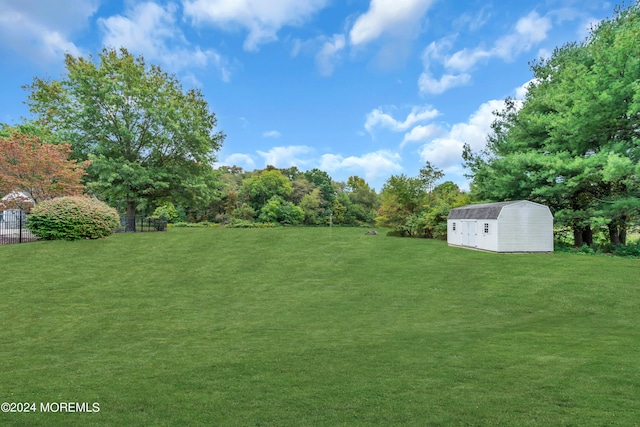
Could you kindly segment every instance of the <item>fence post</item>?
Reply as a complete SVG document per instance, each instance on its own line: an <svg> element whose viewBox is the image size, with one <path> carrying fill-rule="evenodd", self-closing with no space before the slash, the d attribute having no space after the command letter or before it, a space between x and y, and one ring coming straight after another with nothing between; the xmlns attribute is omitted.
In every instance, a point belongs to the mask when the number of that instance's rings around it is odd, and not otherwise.
<svg viewBox="0 0 640 427"><path fill-rule="evenodd" d="M23 219L23 215L22 211L19 211L18 218L19 216L19 242L17 243L22 243L22 237Z"/></svg>

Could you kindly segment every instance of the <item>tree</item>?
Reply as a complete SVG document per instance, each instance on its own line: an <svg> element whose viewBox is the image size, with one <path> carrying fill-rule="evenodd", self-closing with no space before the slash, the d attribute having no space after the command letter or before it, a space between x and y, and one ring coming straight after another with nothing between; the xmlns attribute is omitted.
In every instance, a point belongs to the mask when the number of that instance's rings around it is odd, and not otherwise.
<svg viewBox="0 0 640 427"><path fill-rule="evenodd" d="M369 187L365 180L357 176L352 176L348 178L345 188L346 195L349 203L341 202L347 206L346 223L356 225L363 223L372 224L379 208L379 198L375 191Z"/></svg>
<svg viewBox="0 0 640 427"><path fill-rule="evenodd" d="M437 181L444 177L443 171L438 169L432 165L428 160L425 166L420 169L418 179L422 184L423 189L427 194L430 202L431 193Z"/></svg>
<svg viewBox="0 0 640 427"><path fill-rule="evenodd" d="M443 172L427 162L425 167L421 168L418 177L408 177L403 174L396 176L391 176L384 185L381 194L382 203L375 222L380 225L394 228L402 235L407 235L411 236L418 235L431 238L435 235L430 231L432 226L428 219L428 215L433 206L432 193L436 182L444 176Z"/></svg>
<svg viewBox="0 0 640 427"><path fill-rule="evenodd" d="M309 225L319 225L322 221L322 213L324 212L323 203L319 189L315 188L309 193L303 196L299 204L304 213L304 224Z"/></svg>
<svg viewBox="0 0 640 427"><path fill-rule="evenodd" d="M265 222L274 222L287 225L297 225L302 223L304 219L304 213L301 207L293 205L291 202L285 201L281 196L273 195L262 208L260 213L259 220Z"/></svg>
<svg viewBox="0 0 640 427"><path fill-rule="evenodd" d="M446 239L447 235L447 219L450 211L454 208L470 204L471 200L469 194L460 190L457 184L450 181L447 181L434 187L430 194L432 202L426 215L425 227L428 233L435 238Z"/></svg>
<svg viewBox="0 0 640 427"><path fill-rule="evenodd" d="M554 212L556 223L574 228L574 245L592 244L594 230L607 228L611 244L625 243L627 224L640 214L640 179L638 163L640 159L640 103L640 48L636 42L640 34L640 3L625 9L618 7L614 18L601 22L584 43L570 43L555 50L551 58L531 64L535 79L529 87L521 106L509 99L505 109L497 114L486 150L475 154L466 146L463 157L474 181L472 187L478 198L488 200L511 200L524 198L548 204Z"/></svg>
<svg viewBox="0 0 640 427"><path fill-rule="evenodd" d="M147 66L142 57L135 57L123 48L118 51L104 48L95 64L92 58L65 56L66 75L60 80L35 79L26 89L31 92L27 102L41 124L67 137L77 157L92 159L87 187L111 200L125 199L129 218L135 215L137 201L141 199L151 200L169 196L175 201L192 198L207 188L203 180L207 174L224 139L224 133L215 132L216 118L199 90L191 89L185 92L175 77L166 73L156 65Z"/></svg>
<svg viewBox="0 0 640 427"><path fill-rule="evenodd" d="M41 126L34 122L28 121L14 125L9 125L5 123L0 123L0 137L9 137L15 133L19 133L31 136L38 137L43 142L44 142L56 145L66 141L61 136L53 133L48 129Z"/></svg>
<svg viewBox="0 0 640 427"><path fill-rule="evenodd" d="M396 205L407 215L415 213L422 207L426 200L426 195L421 180L401 174L402 175L392 175L383 186L382 194L387 196L382 198L388 201L393 200L393 204Z"/></svg>
<svg viewBox="0 0 640 427"><path fill-rule="evenodd" d="M317 187L313 184L302 174L301 174L291 179L292 187L292 191L289 198L293 203L300 204L304 197L309 194L313 192Z"/></svg>
<svg viewBox="0 0 640 427"><path fill-rule="evenodd" d="M266 203L274 196L278 196L284 199L288 197L292 191L292 185L289 179L278 170L273 168L268 168L255 175L244 180L241 187L240 192L241 197L245 199L252 207L258 213Z"/></svg>
<svg viewBox="0 0 640 427"><path fill-rule="evenodd" d="M332 205L333 201L336 197L336 191L333 185L333 181L327 172L315 168L308 171L304 172L304 175L310 183L314 184L321 192L321 196L324 202L327 207Z"/></svg>
<svg viewBox="0 0 640 427"><path fill-rule="evenodd" d="M36 203L57 197L82 194L84 187L82 183L82 178L85 174L85 168L91 163L87 161L81 163L69 159L71 152L70 145L63 143L56 145L42 142L39 137L12 131L8 137L0 137L0 192L7 194L14 192L19 192L23 193ZM14 204L21 204L25 200L15 200ZM22 208L25 206L16 206Z"/></svg>

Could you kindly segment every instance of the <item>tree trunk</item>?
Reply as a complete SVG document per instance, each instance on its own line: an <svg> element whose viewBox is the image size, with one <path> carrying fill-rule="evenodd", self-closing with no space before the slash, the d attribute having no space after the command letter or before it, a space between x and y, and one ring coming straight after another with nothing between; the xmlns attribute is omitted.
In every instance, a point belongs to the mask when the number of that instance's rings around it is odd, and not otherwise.
<svg viewBox="0 0 640 427"><path fill-rule="evenodd" d="M136 208L136 204L135 200L127 200L126 226L126 232L136 232L135 218Z"/></svg>
<svg viewBox="0 0 640 427"><path fill-rule="evenodd" d="M620 244L625 245L627 244L627 233L626 224L624 224L620 226L619 231L619 235L618 239Z"/></svg>
<svg viewBox="0 0 640 427"><path fill-rule="evenodd" d="M577 249L585 245L592 246L593 240L593 234L590 226L582 227L574 226L574 245Z"/></svg>
<svg viewBox="0 0 640 427"><path fill-rule="evenodd" d="M626 245L627 231L627 225L626 216L623 215L621 218L614 223L609 224L609 229L610 241L611 245Z"/></svg>
<svg viewBox="0 0 640 427"><path fill-rule="evenodd" d="M574 226L574 247L579 248L583 246L584 244L582 229L576 226Z"/></svg>
<svg viewBox="0 0 640 427"><path fill-rule="evenodd" d="M573 233L574 235L574 247L578 248L583 246L582 234L581 230L577 227L574 227Z"/></svg>
<svg viewBox="0 0 640 427"><path fill-rule="evenodd" d="M613 246L620 245L620 233L619 229L617 225L611 222L608 226L609 232L610 244Z"/></svg>
<svg viewBox="0 0 640 427"><path fill-rule="evenodd" d="M593 243L593 233L589 225L583 229L583 230L582 234L584 243L591 247Z"/></svg>

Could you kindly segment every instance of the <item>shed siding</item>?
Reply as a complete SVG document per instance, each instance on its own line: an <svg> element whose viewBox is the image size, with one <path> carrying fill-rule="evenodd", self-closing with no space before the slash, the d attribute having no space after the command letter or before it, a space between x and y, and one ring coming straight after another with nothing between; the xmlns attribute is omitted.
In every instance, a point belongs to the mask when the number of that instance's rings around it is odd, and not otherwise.
<svg viewBox="0 0 640 427"><path fill-rule="evenodd" d="M459 220L448 220L447 238L448 243L452 245L456 245L458 246L462 245L461 229L461 225ZM455 231L454 228L454 223L455 225Z"/></svg>
<svg viewBox="0 0 640 427"><path fill-rule="evenodd" d="M491 251L498 251L498 237L499 235L498 220L488 219L482 219L478 221L477 233L478 235L478 244L476 248ZM487 226L488 232L485 232L485 224Z"/></svg>
<svg viewBox="0 0 640 427"><path fill-rule="evenodd" d="M499 252L553 252L553 219L551 214L547 207L529 202L523 202L503 207L498 219L500 226L498 248Z"/></svg>

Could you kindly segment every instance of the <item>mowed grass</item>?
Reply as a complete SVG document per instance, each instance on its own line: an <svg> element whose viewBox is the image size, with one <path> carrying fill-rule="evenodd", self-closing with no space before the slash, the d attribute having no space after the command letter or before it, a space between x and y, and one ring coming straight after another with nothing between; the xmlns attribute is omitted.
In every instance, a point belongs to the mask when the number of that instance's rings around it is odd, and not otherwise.
<svg viewBox="0 0 640 427"><path fill-rule="evenodd" d="M449 248L445 242L363 235L365 230L340 228L280 228L276 229L172 229L166 233L120 234L101 241L43 242L0 247L0 402L99 402L99 413L0 413L0 425L293 426L415 425L420 426L492 425L515 426L631 426L640 424L640 260L562 254L504 255Z"/></svg>

